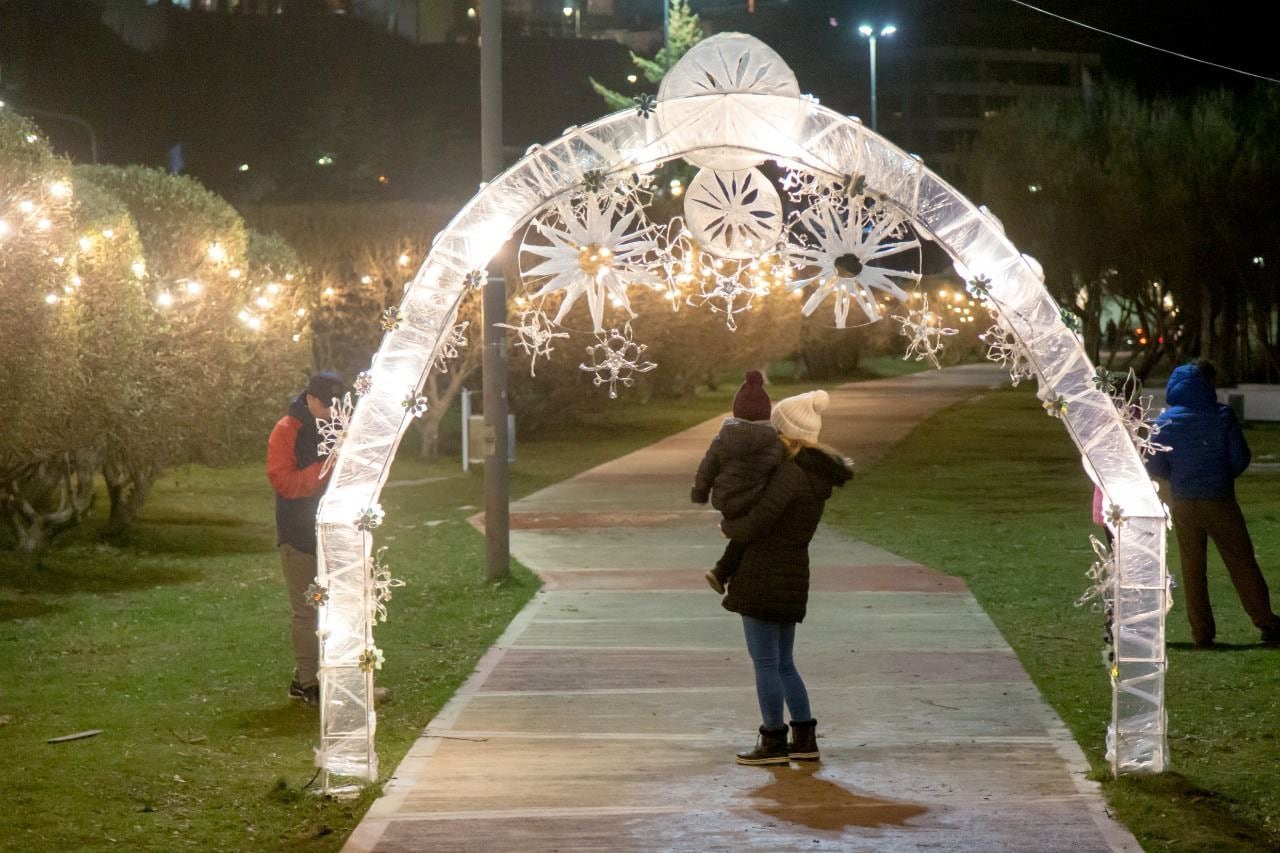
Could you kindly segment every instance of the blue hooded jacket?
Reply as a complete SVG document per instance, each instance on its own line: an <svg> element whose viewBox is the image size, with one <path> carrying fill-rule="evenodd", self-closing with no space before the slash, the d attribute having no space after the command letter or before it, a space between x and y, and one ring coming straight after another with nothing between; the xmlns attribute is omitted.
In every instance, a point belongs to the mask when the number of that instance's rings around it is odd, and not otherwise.
<svg viewBox="0 0 1280 853"><path fill-rule="evenodd" d="M1235 499L1234 481L1249 465L1251 454L1236 417L1230 408L1217 402L1214 390L1196 365L1182 365L1174 370L1167 384L1167 409L1156 420L1161 429L1155 441L1170 447L1169 451L1155 454L1145 464L1150 475L1169 480L1173 500L1216 500Z"/></svg>

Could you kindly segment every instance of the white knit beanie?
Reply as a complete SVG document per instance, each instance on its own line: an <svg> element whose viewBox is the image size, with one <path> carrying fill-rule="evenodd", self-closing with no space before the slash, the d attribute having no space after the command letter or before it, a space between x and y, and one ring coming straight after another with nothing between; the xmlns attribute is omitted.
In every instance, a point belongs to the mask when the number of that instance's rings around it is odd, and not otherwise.
<svg viewBox="0 0 1280 853"><path fill-rule="evenodd" d="M771 422L781 435L816 444L822 424L821 413L826 410L829 403L829 395L823 389L789 397L773 404Z"/></svg>

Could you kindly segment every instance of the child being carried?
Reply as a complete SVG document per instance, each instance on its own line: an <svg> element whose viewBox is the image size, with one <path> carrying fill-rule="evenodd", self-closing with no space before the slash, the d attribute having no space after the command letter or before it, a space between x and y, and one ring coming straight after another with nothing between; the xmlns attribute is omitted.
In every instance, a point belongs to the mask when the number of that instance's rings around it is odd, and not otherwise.
<svg viewBox="0 0 1280 853"><path fill-rule="evenodd" d="M763 387L763 374L754 370L748 372L733 401L732 417L725 420L719 433L712 441L697 471L691 497L694 503L704 504L709 502L727 518L736 518L748 514L784 456L776 429L770 423L771 403ZM742 558L747 543L731 540L717 564L704 575L715 592L723 594Z"/></svg>

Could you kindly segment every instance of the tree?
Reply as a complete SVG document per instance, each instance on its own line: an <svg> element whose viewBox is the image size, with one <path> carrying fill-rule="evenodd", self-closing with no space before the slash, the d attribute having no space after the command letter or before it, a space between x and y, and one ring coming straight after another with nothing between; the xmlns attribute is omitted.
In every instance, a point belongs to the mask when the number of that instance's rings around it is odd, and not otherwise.
<svg viewBox="0 0 1280 853"><path fill-rule="evenodd" d="M36 125L0 106L0 298L4 307L0 314L0 386L8 390L3 428L0 432L0 509L19 549L34 550L46 543L54 530L77 515L79 503L66 489L77 469L72 455L88 434L83 411L78 410L73 392L81 383L81 368L76 358L74 319L67 300L74 290L73 192L68 162L54 155Z"/></svg>
<svg viewBox="0 0 1280 853"><path fill-rule="evenodd" d="M648 82L656 87L666 74L704 35L699 17L691 11L686 0L666 0L669 4L667 44L656 53L653 59L647 59L631 52L631 60ZM589 78L592 87L603 99L608 107L614 110L626 109L634 106L633 98L605 86L593 78Z"/></svg>

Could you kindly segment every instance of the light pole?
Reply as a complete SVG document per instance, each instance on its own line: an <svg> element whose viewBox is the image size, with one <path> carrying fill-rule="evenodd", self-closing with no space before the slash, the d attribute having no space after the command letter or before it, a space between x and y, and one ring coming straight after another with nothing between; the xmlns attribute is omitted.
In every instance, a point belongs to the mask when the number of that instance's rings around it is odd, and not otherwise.
<svg viewBox="0 0 1280 853"><path fill-rule="evenodd" d="M871 126L873 131L877 131L877 65L876 52L877 38L892 36L896 31L896 26L889 24L882 27L878 33L871 25L863 24L858 29L859 34L869 41L871 109Z"/></svg>
<svg viewBox="0 0 1280 853"><path fill-rule="evenodd" d="M579 0L574 0L573 4L563 6L562 12L566 19L572 18L574 22L574 34L575 38L580 38L581 33L580 20L580 10L578 6Z"/></svg>

